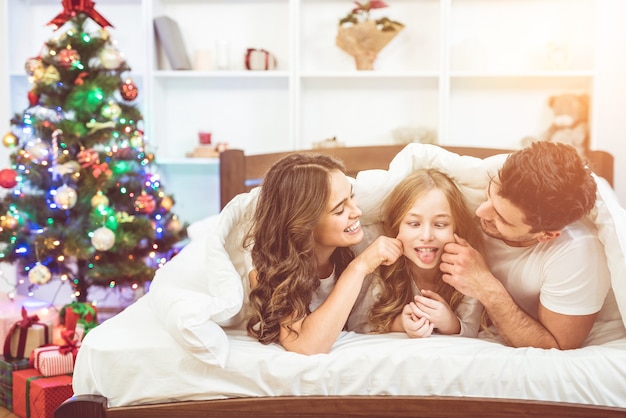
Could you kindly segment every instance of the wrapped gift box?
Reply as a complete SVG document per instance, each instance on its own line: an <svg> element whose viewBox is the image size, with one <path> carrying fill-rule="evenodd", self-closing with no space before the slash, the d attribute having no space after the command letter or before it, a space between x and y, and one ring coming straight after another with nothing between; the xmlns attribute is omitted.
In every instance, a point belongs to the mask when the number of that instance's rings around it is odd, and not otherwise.
<svg viewBox="0 0 626 418"><path fill-rule="evenodd" d="M39 371L42 375L47 377L73 373L74 364L82 338L82 331L80 334L71 330L63 330L60 337L62 342L58 345L52 345L36 348L32 353L30 357L29 365ZM81 329L83 325L77 324L76 328Z"/></svg>
<svg viewBox="0 0 626 418"><path fill-rule="evenodd" d="M64 374L72 374L75 360L75 355L77 348L64 347L58 346L45 346L37 348L32 351L30 365L40 372L40 374L47 377L56 376Z"/></svg>
<svg viewBox="0 0 626 418"><path fill-rule="evenodd" d="M41 322L37 315L29 316L25 308L22 306L22 319L13 324L9 332L5 338L3 352L5 359L28 358L34 349L52 343L52 336L53 324L50 322Z"/></svg>
<svg viewBox="0 0 626 418"><path fill-rule="evenodd" d="M66 305L62 308L59 314L62 319L64 325L67 330L75 330L77 324L83 325L86 334L89 330L97 325L97 308L92 303L84 302L77 302L77 301Z"/></svg>
<svg viewBox="0 0 626 418"><path fill-rule="evenodd" d="M29 362L27 359L7 360L2 356L0 356L0 406L1 406L11 411L13 410L12 394L13 380L12 376L14 371L29 368Z"/></svg>
<svg viewBox="0 0 626 418"><path fill-rule="evenodd" d="M13 412L20 417L25 418L53 418L55 409L73 395L72 382L72 377L69 375L63 375L51 377L47 377L41 376L37 370L30 368L28 369L20 370L13 373Z"/></svg>
<svg viewBox="0 0 626 418"><path fill-rule="evenodd" d="M50 306L49 302L44 301L29 297L18 295L10 296L5 293L0 293L0 342L4 341L13 324L21 319L21 310L23 306L26 309L29 315L37 315L41 321L54 324L58 324L58 310Z"/></svg>

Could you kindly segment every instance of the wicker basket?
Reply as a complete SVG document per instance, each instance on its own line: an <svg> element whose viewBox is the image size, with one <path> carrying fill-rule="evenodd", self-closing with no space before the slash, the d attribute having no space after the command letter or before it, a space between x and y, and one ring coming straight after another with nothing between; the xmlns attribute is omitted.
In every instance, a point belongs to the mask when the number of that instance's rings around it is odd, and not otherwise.
<svg viewBox="0 0 626 418"><path fill-rule="evenodd" d="M379 52L405 27L401 24L396 22L390 22L388 28L384 31L379 29L375 21L369 20L370 21L361 22L351 26L339 26L338 33L336 39L336 45L347 53L353 56L358 70L373 70L373 65Z"/></svg>

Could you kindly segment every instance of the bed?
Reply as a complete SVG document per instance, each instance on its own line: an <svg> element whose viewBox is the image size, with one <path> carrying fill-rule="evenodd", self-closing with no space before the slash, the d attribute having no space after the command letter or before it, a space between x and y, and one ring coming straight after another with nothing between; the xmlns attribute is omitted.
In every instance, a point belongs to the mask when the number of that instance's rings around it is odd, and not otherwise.
<svg viewBox="0 0 626 418"><path fill-rule="evenodd" d="M626 213L612 192L613 162L611 155L597 150L588 157L597 175L599 200L589 220L597 225L599 237L604 242L612 276L614 315L599 320L583 348L565 351L506 347L491 339L434 335L425 339L410 339L399 333L369 336L344 331L328 354L306 356L287 352L277 345L263 345L248 337L242 329L242 308L249 290L245 277L247 255L238 247L257 197L257 184L270 164L285 153L249 156L239 150L228 150L220 158L222 212L190 226L191 242L156 274L149 292L116 316L99 325L86 336L77 358L73 380L74 396L56 409L55 418L164 417L306 416L551 417L617 417L626 415L626 335L623 318L626 312ZM442 168L455 178L471 201L480 202L487 174L495 172L506 156L507 150L411 144L407 146L385 146L313 149L341 157L355 179L355 190L364 213L362 223L376 223L377 203L396 181L418 165Z"/></svg>

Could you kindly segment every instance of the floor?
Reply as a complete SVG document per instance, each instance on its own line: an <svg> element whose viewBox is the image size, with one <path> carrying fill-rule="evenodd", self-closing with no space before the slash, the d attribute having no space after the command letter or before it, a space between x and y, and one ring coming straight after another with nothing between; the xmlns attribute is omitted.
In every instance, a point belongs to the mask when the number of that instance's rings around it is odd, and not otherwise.
<svg viewBox="0 0 626 418"><path fill-rule="evenodd" d="M0 418L19 418L19 417L8 410L2 407L0 407Z"/></svg>

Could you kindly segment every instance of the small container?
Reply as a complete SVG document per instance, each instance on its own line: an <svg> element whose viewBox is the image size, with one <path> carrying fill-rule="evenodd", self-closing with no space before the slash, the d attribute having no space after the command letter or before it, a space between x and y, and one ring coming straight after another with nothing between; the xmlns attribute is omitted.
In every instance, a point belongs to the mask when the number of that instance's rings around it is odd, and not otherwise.
<svg viewBox="0 0 626 418"><path fill-rule="evenodd" d="M230 48L229 41L225 39L221 39L217 41L216 48L216 63L217 69L221 70L225 70L230 69Z"/></svg>
<svg viewBox="0 0 626 418"><path fill-rule="evenodd" d="M200 132L198 133L199 143L202 145L210 145L211 143L211 133L209 132Z"/></svg>

